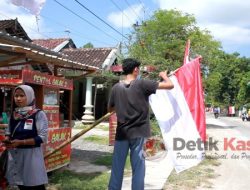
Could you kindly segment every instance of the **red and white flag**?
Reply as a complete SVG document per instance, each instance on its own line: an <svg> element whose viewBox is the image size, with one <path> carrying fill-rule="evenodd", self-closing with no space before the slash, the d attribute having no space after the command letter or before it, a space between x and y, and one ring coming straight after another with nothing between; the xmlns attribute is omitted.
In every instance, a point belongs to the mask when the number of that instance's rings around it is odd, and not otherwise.
<svg viewBox="0 0 250 190"><path fill-rule="evenodd" d="M40 12L46 1L47 0L10 0L11 3L17 6L23 7L28 10L29 10L31 14L33 14L37 16L41 13Z"/></svg>
<svg viewBox="0 0 250 190"><path fill-rule="evenodd" d="M201 57L197 57L197 58L191 61L187 64L182 66L175 74L178 80L178 82L183 92L190 111L194 120L196 124L196 127L200 135L201 139L205 142L206 138L206 128L205 113L204 98L204 94L202 84L201 72L200 67L200 63Z"/></svg>
<svg viewBox="0 0 250 190"><path fill-rule="evenodd" d="M159 124L165 144L168 150L168 155L173 164L176 172L180 172L198 164L203 159L205 151L203 142L205 142L206 134L205 114L203 94L200 72L200 58L196 58L178 69L174 75L170 77L171 81L175 84L173 90L157 90L156 94L150 95L150 104L153 111Z"/></svg>
<svg viewBox="0 0 250 190"><path fill-rule="evenodd" d="M190 48L190 40L188 40L186 44L186 46L184 56L183 64L185 64L189 62L189 58Z"/></svg>

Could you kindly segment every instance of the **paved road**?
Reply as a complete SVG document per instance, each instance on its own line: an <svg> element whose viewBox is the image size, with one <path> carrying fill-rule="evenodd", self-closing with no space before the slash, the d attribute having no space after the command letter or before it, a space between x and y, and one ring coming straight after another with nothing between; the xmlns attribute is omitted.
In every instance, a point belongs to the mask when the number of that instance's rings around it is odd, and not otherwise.
<svg viewBox="0 0 250 190"><path fill-rule="evenodd" d="M211 181L214 185L208 190L226 190L230 189L235 190L246 190L250 189L250 184L249 180L250 172L250 151L245 151L249 157L248 159L239 158L237 159L232 159L231 157L233 153L236 155L241 156L242 151L230 151L232 150L224 151L223 148L224 138L229 138L234 137L238 140L250 141L250 122L243 122L240 118L236 117L220 117L217 119L214 118L212 114L208 113L206 118L207 126L207 132L208 136L219 140L220 151L216 154L221 155L227 154L227 159L220 159L221 165L216 168L216 172L219 176ZM162 160L163 163L151 162L147 162L148 166L148 170L145 181L145 189L150 190L157 189L161 189L167 179L168 175L172 170L170 163L164 163L169 160L165 159L167 160ZM125 177L123 186L123 190L131 189L131 177ZM79 138L79 143L75 142L76 144L72 146L78 146L74 148L84 149L84 147L77 147L83 145ZM97 134L97 130L92 130L85 135L90 135L92 132ZM161 178L153 176L153 178L151 174L156 174L154 173L160 174ZM162 168L163 165L169 168ZM197 188L201 190L204 190L204 188ZM84 164L79 164L84 167ZM160 169L158 166L161 165ZM164 172L161 170L164 169ZM249 146L250 149L250 143Z"/></svg>
<svg viewBox="0 0 250 190"><path fill-rule="evenodd" d="M223 155L227 154L226 159L223 158L219 158L221 163L220 167L216 167L216 174L219 176L213 180L212 179L213 187L208 190L214 189L217 190L226 190L230 189L235 190L245 190L250 189L250 184L249 180L250 172L250 151L245 151L249 155L249 159L245 159L241 158L237 159L232 159L231 157L233 153L237 155L241 156L242 151L233 151L229 150L225 151L223 150L224 142L224 137L229 139L234 137L240 140L248 140L250 136L250 122L243 122L240 118L236 117L220 117L217 119L214 118L213 114L207 113L206 124L207 122L207 133L209 137L213 137L214 139L219 140L219 151L212 153L218 155ZM163 186L173 168L168 161L169 161L167 157L163 162L166 163L156 163L146 162L147 167L148 171L145 178L145 189L149 190L162 189ZM125 177L122 190L127 190L131 189L131 177ZM168 168L162 168L162 166L168 166ZM197 188L201 190L204 190L204 188ZM154 175L156 174L162 174L160 175ZM162 176L160 178L156 176Z"/></svg>
<svg viewBox="0 0 250 190"><path fill-rule="evenodd" d="M235 190L245 190L250 189L250 185L249 178L250 174L250 122L243 122L240 118L236 117L220 117L217 119L214 118L212 114L207 114L207 132L208 136L219 140L219 151L214 152L219 158L221 165L216 168L216 172L219 176L212 180L213 185L212 189L219 190L226 190L230 189ZM227 142L233 146L227 146L227 149L224 148ZM237 144L239 150L234 150L234 148L237 149ZM225 141L226 137L229 140ZM242 150L248 148L249 150ZM232 138L236 138L233 141ZM247 147L247 143L249 144Z"/></svg>
<svg viewBox="0 0 250 190"><path fill-rule="evenodd" d="M247 136L249 139L250 135L250 121L242 121L242 119L238 117L219 117L218 120L219 120L226 124L226 125L235 127L235 130L239 131L244 137L244 135ZM211 115L206 116L208 117L211 118Z"/></svg>

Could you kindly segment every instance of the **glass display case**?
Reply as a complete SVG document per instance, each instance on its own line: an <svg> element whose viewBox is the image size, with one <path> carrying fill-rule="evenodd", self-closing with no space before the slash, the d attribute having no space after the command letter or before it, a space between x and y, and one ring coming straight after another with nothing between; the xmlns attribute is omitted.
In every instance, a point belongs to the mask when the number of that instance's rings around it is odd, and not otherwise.
<svg viewBox="0 0 250 190"><path fill-rule="evenodd" d="M58 105L59 103L59 95L58 90L54 89L46 88L44 91L44 105Z"/></svg>

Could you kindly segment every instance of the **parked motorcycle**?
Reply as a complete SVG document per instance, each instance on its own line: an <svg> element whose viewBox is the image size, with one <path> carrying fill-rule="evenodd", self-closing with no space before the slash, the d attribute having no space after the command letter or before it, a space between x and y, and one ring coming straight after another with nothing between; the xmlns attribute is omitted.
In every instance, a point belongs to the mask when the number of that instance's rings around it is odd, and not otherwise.
<svg viewBox="0 0 250 190"><path fill-rule="evenodd" d="M247 113L243 113L242 116L242 121L246 121L250 118L248 118L248 114Z"/></svg>

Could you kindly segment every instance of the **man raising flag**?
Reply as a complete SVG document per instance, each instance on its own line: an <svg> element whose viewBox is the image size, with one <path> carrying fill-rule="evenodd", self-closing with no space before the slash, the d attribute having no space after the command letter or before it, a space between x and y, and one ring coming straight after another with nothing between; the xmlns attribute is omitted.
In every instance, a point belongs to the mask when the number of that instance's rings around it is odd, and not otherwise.
<svg viewBox="0 0 250 190"><path fill-rule="evenodd" d="M165 144L168 150L168 155L171 160L176 171L180 172L198 164L204 157L204 143L206 139L205 111L201 78L200 73L200 62L201 58L199 57L191 61L187 62L188 58L187 46L184 61L185 64L176 71L170 78L174 84L175 88L169 91L158 91L154 94L150 96L150 104L153 111L159 124ZM189 46L189 41L186 45Z"/></svg>

